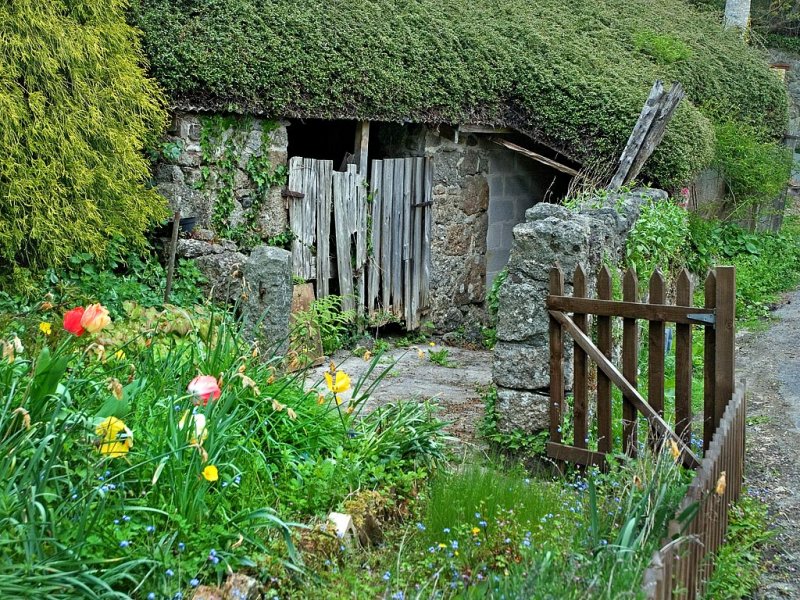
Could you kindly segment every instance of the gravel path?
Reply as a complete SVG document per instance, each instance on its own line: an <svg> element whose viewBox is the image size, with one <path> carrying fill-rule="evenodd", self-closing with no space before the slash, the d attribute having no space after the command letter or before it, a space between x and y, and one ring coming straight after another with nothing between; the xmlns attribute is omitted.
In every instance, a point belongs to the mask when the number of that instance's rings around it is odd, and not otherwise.
<svg viewBox="0 0 800 600"><path fill-rule="evenodd" d="M771 524L777 534L767 553L768 567L756 597L763 599L800 599L800 290L787 296L787 301L775 314L778 320L766 331L752 334L744 333L737 342L737 376L746 378L748 387L748 413L746 483L750 493L768 503Z"/></svg>

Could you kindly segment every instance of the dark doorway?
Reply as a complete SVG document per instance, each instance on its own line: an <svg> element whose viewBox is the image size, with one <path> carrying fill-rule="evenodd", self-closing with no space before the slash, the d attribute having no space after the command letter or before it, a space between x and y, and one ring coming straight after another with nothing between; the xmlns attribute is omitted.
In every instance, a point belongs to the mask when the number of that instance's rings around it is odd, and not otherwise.
<svg viewBox="0 0 800 600"><path fill-rule="evenodd" d="M347 154L354 151L356 128L356 121L310 119L306 120L292 120L288 130L288 153L289 157L299 156L309 158L333 161L334 169L339 170Z"/></svg>

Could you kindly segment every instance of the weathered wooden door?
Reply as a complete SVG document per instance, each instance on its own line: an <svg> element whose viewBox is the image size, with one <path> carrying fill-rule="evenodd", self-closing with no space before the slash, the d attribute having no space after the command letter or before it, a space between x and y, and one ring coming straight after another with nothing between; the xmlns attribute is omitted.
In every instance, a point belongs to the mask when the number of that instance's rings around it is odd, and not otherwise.
<svg viewBox="0 0 800 600"><path fill-rule="evenodd" d="M421 315L428 309L429 293L432 186L432 167L430 159L420 157L416 158L373 160L371 171L371 247L366 302L370 315L384 311L404 320L408 330L418 329L421 323Z"/></svg>
<svg viewBox="0 0 800 600"><path fill-rule="evenodd" d="M293 274L306 280L316 280L317 298L330 294L334 255L343 310L356 309L360 315L366 311L370 316L393 315L405 321L408 330L420 327L421 316L427 308L429 295L432 177L430 159L420 158L373 160L370 186L353 164L344 172L333 171L332 161L293 157L289 162L289 223L294 236L292 244ZM335 239L335 249L330 246L332 223Z"/></svg>

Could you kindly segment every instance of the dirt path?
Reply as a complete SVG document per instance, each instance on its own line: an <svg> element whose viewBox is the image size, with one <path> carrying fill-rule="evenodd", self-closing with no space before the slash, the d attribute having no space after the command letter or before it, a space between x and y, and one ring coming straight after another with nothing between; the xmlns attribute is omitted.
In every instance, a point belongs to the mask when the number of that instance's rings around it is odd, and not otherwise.
<svg viewBox="0 0 800 600"><path fill-rule="evenodd" d="M748 414L746 484L750 493L768 503L771 522L776 532L776 536L768 551L768 572L764 575L757 597L764 599L800 599L800 290L788 295L788 302L775 313L778 320L768 331L753 334L745 333L737 343L737 374L748 381Z"/></svg>
<svg viewBox="0 0 800 600"><path fill-rule="evenodd" d="M432 399L441 408L437 416L450 423L446 430L461 441L470 442L475 439L477 428L484 412L480 389L491 383L491 352L484 350L467 350L448 346L423 344L409 348L395 348L386 352L366 381L374 382L382 372L389 370L375 387L364 409L371 410L387 402L408 399ZM346 372L354 383L366 374L370 366L370 362L341 350L333 358L338 368ZM451 366L442 366L431 361L429 352L438 352L447 348L447 361ZM316 382L321 381L327 364L316 369Z"/></svg>

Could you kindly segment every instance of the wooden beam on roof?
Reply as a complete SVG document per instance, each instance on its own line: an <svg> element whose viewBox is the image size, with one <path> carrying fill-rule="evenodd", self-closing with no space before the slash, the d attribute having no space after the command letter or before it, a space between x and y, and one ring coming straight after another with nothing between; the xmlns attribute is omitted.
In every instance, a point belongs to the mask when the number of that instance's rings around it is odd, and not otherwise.
<svg viewBox="0 0 800 600"><path fill-rule="evenodd" d="M501 138L491 138L493 142L508 149L521 154L531 159L546 165L556 170L574 177L582 177L580 172L559 162L529 150L523 147Z"/></svg>
<svg viewBox="0 0 800 600"><path fill-rule="evenodd" d="M360 121L356 127L354 155L359 174L365 177L367 176L370 121Z"/></svg>
<svg viewBox="0 0 800 600"><path fill-rule="evenodd" d="M513 133L515 130L504 127L497 127L474 124L461 124L459 127L459 132L467 134L506 134Z"/></svg>

